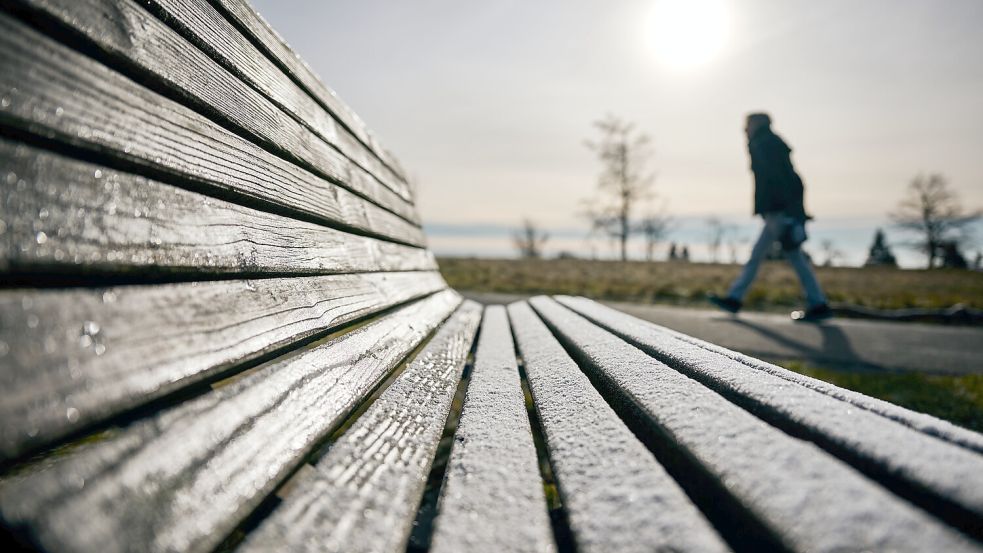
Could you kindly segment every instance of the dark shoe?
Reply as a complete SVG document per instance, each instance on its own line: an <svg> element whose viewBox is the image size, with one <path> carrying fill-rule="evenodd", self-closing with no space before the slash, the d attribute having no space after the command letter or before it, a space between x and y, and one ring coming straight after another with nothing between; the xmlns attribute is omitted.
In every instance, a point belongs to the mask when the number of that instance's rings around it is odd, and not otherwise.
<svg viewBox="0 0 983 553"><path fill-rule="evenodd" d="M791 312L791 318L796 321L805 322L817 322L827 320L833 317L833 313L829 305L825 303L811 307L806 310L799 310Z"/></svg>
<svg viewBox="0 0 983 553"><path fill-rule="evenodd" d="M720 297L713 294L708 294L708 300L719 308L730 313L735 314L742 308L742 302L730 297Z"/></svg>

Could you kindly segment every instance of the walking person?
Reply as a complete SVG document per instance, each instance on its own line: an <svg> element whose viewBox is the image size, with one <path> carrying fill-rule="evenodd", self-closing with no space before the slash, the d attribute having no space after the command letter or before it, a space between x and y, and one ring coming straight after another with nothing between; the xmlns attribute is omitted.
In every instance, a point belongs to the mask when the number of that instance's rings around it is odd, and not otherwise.
<svg viewBox="0 0 983 553"><path fill-rule="evenodd" d="M710 295L709 300L724 311L736 313L741 309L743 299L755 278L761 263L775 242L780 242L786 258L795 271L804 290L807 304L805 310L792 312L792 319L806 321L818 321L830 318L832 313L814 272L801 247L806 238L805 223L810 217L806 215L803 203L803 183L794 169L790 158L791 150L781 138L771 130L771 117L765 113L752 113L747 116L746 131L754 181L754 214L763 216L764 224L761 233L753 248L749 259L725 296Z"/></svg>

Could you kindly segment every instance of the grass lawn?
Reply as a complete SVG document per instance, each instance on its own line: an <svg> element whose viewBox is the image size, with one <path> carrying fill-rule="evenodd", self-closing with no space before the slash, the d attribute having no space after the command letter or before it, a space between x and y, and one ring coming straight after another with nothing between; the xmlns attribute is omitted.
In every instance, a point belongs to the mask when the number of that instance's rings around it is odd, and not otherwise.
<svg viewBox="0 0 983 553"><path fill-rule="evenodd" d="M899 373L851 372L817 367L798 361L786 361L779 364L787 369L896 404L919 412L926 413L978 432L983 432L983 375L940 376L917 373Z"/></svg>
<svg viewBox="0 0 983 553"><path fill-rule="evenodd" d="M738 265L672 262L626 262L558 259L544 260L441 258L438 263L450 287L477 292L571 294L588 296L596 299L684 305L704 304L707 292L723 293L740 269ZM960 303L983 309L983 273L952 270L907 270L880 268L820 268L816 272L831 302L845 302L868 307L890 309L913 307L932 308L947 307ZM790 267L785 262L767 262L762 267L757 280L745 299L746 308L756 310L786 310L802 303L799 285Z"/></svg>

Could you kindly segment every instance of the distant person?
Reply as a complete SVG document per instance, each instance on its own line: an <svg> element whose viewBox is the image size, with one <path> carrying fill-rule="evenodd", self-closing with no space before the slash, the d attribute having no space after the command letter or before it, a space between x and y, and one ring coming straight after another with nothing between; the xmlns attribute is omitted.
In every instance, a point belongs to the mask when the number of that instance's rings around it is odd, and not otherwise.
<svg viewBox="0 0 983 553"><path fill-rule="evenodd" d="M737 313L742 307L742 302L769 250L776 241L780 242L785 256L795 271L805 292L807 305L805 310L792 312L792 319L806 321L819 321L832 317L831 310L801 245L806 240L805 223L810 217L806 215L803 203L803 182L793 168L790 157L791 150L781 138L771 130L771 117L765 113L753 113L746 116L746 131L755 187L754 196L754 214L763 216L764 225L747 263L724 297L710 295L709 300L720 308L731 313Z"/></svg>

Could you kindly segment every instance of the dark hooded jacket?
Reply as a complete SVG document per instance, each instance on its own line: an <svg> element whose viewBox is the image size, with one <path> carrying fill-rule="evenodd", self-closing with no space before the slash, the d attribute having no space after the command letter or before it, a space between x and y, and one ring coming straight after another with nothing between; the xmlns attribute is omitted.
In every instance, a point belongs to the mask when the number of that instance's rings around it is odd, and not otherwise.
<svg viewBox="0 0 983 553"><path fill-rule="evenodd" d="M804 211L803 198L803 182L794 169L790 159L791 150L782 139L767 127L762 127L749 139L749 150L751 161L751 167L755 181L754 214L781 212L802 221L809 218Z"/></svg>

